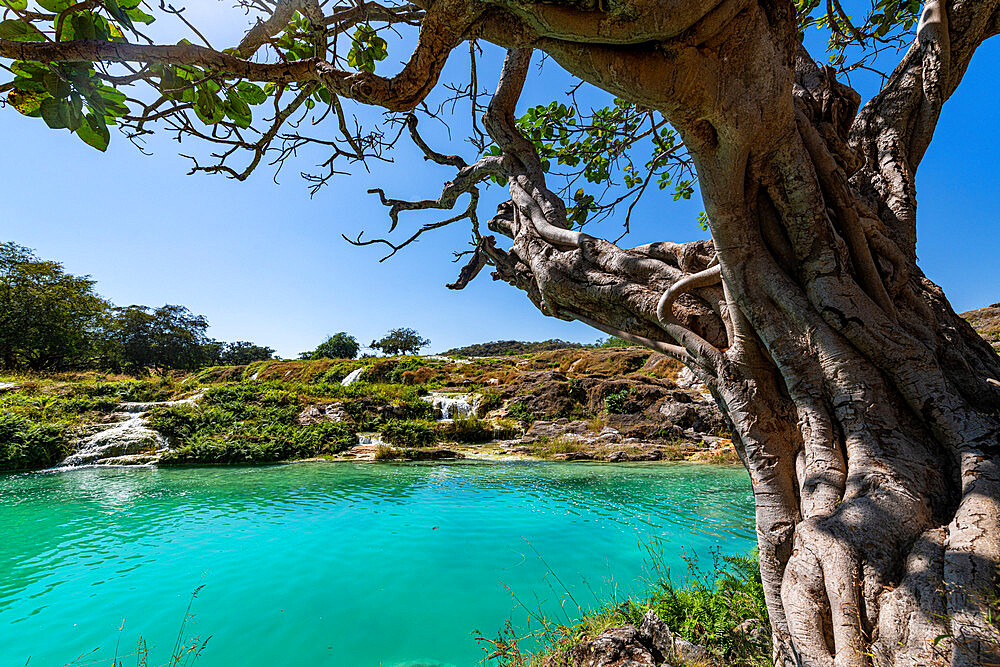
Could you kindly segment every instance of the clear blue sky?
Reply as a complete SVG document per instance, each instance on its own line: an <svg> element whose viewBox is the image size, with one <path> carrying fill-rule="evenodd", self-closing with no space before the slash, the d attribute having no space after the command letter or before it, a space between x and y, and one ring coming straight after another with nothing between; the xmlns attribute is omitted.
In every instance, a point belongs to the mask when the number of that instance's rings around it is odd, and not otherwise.
<svg viewBox="0 0 1000 667"><path fill-rule="evenodd" d="M101 294L119 305L177 303L209 318L212 336L224 340L251 340L274 347L285 357L312 348L328 334L345 329L366 343L393 327L409 325L431 339L434 351L485 340L559 338L589 342L602 334L585 326L542 316L519 290L491 280L485 272L463 292L444 288L458 276L451 252L463 248L470 235L462 223L429 236L381 265L382 247L352 248L340 235L375 235L387 229L386 211L366 189L381 185L390 197L433 198L454 171L423 162L406 140L390 164L371 162L371 172L338 178L313 199L298 174L321 161L315 152L289 163L274 184L272 169L264 168L243 184L216 176L185 176L190 164L177 153L205 151L189 141L180 146L165 135L147 142L148 157L113 132L111 149L101 155L64 131L49 131L40 119L25 118L8 108L0 113L6 167L0 177L0 237L35 249L43 257L64 262L67 270L96 278ZM918 176L920 260L925 273L943 287L958 311L1000 301L1000 275L998 271L1000 202L995 175L1000 162L997 120L1000 92L996 79L1000 42L994 40L981 47L960 89L950 102ZM688 241L703 235L694 222L701 198L676 204L663 192L648 196L633 216L633 233L621 244L636 245L655 240ZM521 106L546 103L566 87L566 78L550 64L530 81ZM236 34L231 19L243 17L226 4L206 3L198 9L217 35ZM470 146L460 141L464 127L458 124L450 145L442 130L428 132L438 149L474 158ZM443 79L461 81L468 58L455 53ZM588 231L614 239L621 229L611 220ZM495 81L496 57L481 63L480 80ZM433 218L402 214L400 227L408 230ZM487 219L501 193L496 187L481 207L481 218ZM378 71L391 71L388 60Z"/></svg>

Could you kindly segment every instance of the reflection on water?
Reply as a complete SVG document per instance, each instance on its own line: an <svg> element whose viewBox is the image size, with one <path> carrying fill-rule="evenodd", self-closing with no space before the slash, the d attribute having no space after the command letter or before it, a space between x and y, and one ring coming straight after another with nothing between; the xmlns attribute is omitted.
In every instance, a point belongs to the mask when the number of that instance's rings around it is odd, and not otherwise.
<svg viewBox="0 0 1000 667"><path fill-rule="evenodd" d="M572 615L572 598L585 606L642 586L642 543L661 539L670 565L681 568L680 551L743 551L752 547L752 498L742 469L683 464L654 466L523 463L387 464L317 464L253 468L143 469L88 468L64 472L0 476L0 626L9 629L0 645L0 664L61 665L98 646L98 657L111 657L116 640L128 645L142 634L161 652L170 649L192 588L206 584L194 606L196 631L214 635L199 665L472 665L482 656L468 633L477 628L490 635L508 616L523 627L528 618L510 596L551 613ZM538 558L544 557L568 592Z"/></svg>

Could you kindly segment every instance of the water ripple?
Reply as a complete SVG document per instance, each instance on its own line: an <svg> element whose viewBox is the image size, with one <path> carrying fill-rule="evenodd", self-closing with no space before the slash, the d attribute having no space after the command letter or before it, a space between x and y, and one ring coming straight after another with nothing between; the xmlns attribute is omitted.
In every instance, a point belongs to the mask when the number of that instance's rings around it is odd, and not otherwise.
<svg viewBox="0 0 1000 667"><path fill-rule="evenodd" d="M115 643L131 647L141 634L151 645L157 662L172 643L192 589L205 583L194 608L193 631L214 635L201 665L472 665L482 656L468 633L477 628L491 635L508 616L521 626L528 620L510 594L557 614L570 597L590 600L642 586L644 544L657 540L670 566L683 569L680 552L746 551L753 543L753 503L743 470L699 465L611 465L461 462L444 464L307 464L250 468L162 469L84 469L42 474L0 475L0 626L19 628L0 644L0 664L60 665L99 645L98 657L111 657Z"/></svg>

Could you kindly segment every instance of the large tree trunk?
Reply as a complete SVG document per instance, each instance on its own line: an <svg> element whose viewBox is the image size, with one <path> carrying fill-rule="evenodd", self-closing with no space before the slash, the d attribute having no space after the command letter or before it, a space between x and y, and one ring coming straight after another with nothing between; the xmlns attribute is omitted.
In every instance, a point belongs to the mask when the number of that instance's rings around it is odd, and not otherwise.
<svg viewBox="0 0 1000 667"><path fill-rule="evenodd" d="M859 96L813 62L797 43L787 3L748 3L697 48L676 48L662 67L662 54L561 42L543 47L570 71L612 92L662 110L679 130L695 159L714 243L656 244L628 250L566 228L563 204L547 189L532 148L515 130L512 113L531 52L512 50L486 122L507 158L511 200L489 225L515 241L507 253L487 239L480 249L498 269L495 275L525 290L544 313L579 320L681 358L706 382L728 419L755 492L761 565L779 665L1000 665L982 596L994 585L1000 556L1000 358L951 308L940 289L923 276L916 264L913 176L943 102L952 93L978 43L996 31L996 3L952 3L952 28L926 25L887 89L858 116Z"/></svg>

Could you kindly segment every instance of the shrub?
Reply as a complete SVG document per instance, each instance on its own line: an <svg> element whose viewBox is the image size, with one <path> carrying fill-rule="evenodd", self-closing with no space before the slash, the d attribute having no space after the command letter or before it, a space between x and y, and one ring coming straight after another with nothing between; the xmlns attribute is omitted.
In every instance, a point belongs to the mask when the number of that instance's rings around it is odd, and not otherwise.
<svg viewBox="0 0 1000 667"><path fill-rule="evenodd" d="M530 424L535 420L534 414L530 412L522 401L516 401L507 406L507 416L510 418L520 422Z"/></svg>
<svg viewBox="0 0 1000 667"><path fill-rule="evenodd" d="M424 420L400 420L392 419L383 424L380 430L383 439L390 444L402 446L426 446L433 443L436 439L435 429L432 423Z"/></svg>
<svg viewBox="0 0 1000 667"><path fill-rule="evenodd" d="M618 392L610 394L605 397L605 409L608 414L625 414L629 413L628 406L629 399L633 393L633 389L629 387Z"/></svg>
<svg viewBox="0 0 1000 667"><path fill-rule="evenodd" d="M69 449L64 427L54 424L36 424L22 417L0 414L0 470L34 470L53 466L66 456Z"/></svg>
<svg viewBox="0 0 1000 667"><path fill-rule="evenodd" d="M493 439L493 428L483 421L475 417L463 419L458 419L450 423L443 423L438 425L438 434L441 439L467 443L487 442Z"/></svg>
<svg viewBox="0 0 1000 667"><path fill-rule="evenodd" d="M380 444L376 446L373 457L376 461L391 460L396 457L396 451L389 446Z"/></svg>
<svg viewBox="0 0 1000 667"><path fill-rule="evenodd" d="M477 411L483 414L499 408L503 406L503 399L502 394L496 389L488 388L479 392L480 400L477 406Z"/></svg>

